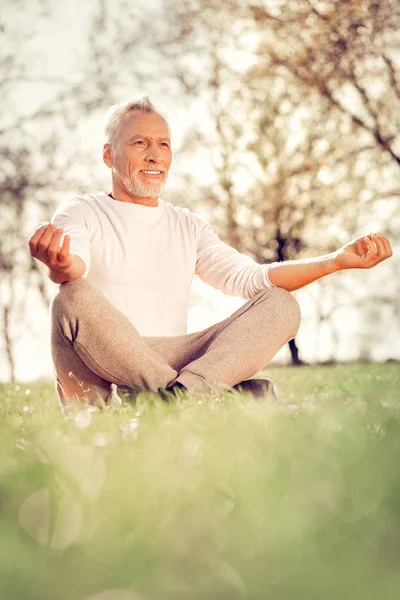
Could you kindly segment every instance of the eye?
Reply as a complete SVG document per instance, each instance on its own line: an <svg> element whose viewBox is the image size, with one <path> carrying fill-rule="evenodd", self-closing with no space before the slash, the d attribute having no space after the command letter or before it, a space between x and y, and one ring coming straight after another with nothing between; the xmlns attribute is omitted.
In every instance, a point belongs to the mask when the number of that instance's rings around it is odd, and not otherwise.
<svg viewBox="0 0 400 600"><path fill-rule="evenodd" d="M134 143L134 145L143 145L145 142L142 140L136 140Z"/></svg>
<svg viewBox="0 0 400 600"><path fill-rule="evenodd" d="M169 144L166 142L162 142L161 145L169 148Z"/></svg>

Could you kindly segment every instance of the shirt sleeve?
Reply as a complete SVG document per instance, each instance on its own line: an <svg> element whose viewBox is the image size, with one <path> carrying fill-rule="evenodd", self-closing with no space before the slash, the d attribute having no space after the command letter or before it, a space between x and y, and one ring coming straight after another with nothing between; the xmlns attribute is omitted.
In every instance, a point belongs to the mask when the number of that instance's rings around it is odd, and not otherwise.
<svg viewBox="0 0 400 600"><path fill-rule="evenodd" d="M90 252L91 224L91 209L78 199L72 199L59 207L52 216L51 222L64 229L64 234L70 235L70 253L78 256L84 261L86 268L85 272L83 276L86 278L89 271L91 262Z"/></svg>
<svg viewBox="0 0 400 600"><path fill-rule="evenodd" d="M275 287L268 278L269 265L261 265L257 263L250 257L238 251L222 241L214 231L210 224L200 219L200 229L197 248L196 272L204 282L225 293L232 296L239 296L248 300L255 296L260 291L269 287Z"/></svg>

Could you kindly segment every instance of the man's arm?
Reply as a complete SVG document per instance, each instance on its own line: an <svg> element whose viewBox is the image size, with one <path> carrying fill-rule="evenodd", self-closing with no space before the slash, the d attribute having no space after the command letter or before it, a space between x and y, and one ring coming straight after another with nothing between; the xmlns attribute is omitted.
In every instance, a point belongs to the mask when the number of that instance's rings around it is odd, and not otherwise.
<svg viewBox="0 0 400 600"><path fill-rule="evenodd" d="M327 255L315 258L271 264L268 273L269 280L274 285L292 291L299 289L328 274L341 270L356 268L370 268L393 255L389 240L382 233L378 233L358 238L347 244L335 252Z"/></svg>
<svg viewBox="0 0 400 600"><path fill-rule="evenodd" d="M259 292L271 286L268 276L269 265L261 265L257 263L249 256L239 252L221 240L208 222L192 214L192 218L198 224L198 233L196 267L196 273L203 281L226 294L233 296L239 296L247 300L251 299Z"/></svg>
<svg viewBox="0 0 400 600"><path fill-rule="evenodd" d="M78 256L70 253L70 237L65 235L62 245L60 245L63 233L63 229L51 223L44 223L36 230L29 240L29 246L31 255L46 265L48 269L48 277L55 283L59 284L79 278L85 273L86 266L83 260Z"/></svg>

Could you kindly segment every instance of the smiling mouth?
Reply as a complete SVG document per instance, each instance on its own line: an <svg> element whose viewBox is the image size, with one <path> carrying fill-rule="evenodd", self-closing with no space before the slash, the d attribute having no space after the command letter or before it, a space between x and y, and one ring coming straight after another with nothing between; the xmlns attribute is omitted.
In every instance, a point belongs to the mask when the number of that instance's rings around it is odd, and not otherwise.
<svg viewBox="0 0 400 600"><path fill-rule="evenodd" d="M155 170L141 170L140 172L144 174L145 176L150 177L159 177L163 176L163 171Z"/></svg>

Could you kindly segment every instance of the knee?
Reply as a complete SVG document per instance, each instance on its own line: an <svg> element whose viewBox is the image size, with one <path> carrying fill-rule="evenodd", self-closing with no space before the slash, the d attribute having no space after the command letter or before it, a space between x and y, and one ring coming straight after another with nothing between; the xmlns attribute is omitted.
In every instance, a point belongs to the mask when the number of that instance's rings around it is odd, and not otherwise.
<svg viewBox="0 0 400 600"><path fill-rule="evenodd" d="M299 304L297 300L291 293L286 290L281 290L285 292L285 314L289 324L291 328L291 340L295 337L299 329L301 321L301 313Z"/></svg>
<svg viewBox="0 0 400 600"><path fill-rule="evenodd" d="M288 333L290 339L294 338L298 331L301 320L301 314L299 304L295 297L285 289L276 287L266 289L269 302L265 303L267 307L271 308L271 301L273 301L277 317L284 327L288 329Z"/></svg>
<svg viewBox="0 0 400 600"><path fill-rule="evenodd" d="M275 294L278 298L280 313L289 330L290 339L294 338L298 331L301 320L301 314L299 304L295 297L285 289L276 287L275 289Z"/></svg>
<svg viewBox="0 0 400 600"><path fill-rule="evenodd" d="M72 312L76 313L78 308L85 300L90 290L90 285L84 278L78 278L78 279L61 284L57 293L54 297L51 303L51 310L52 318L59 318L67 316Z"/></svg>

